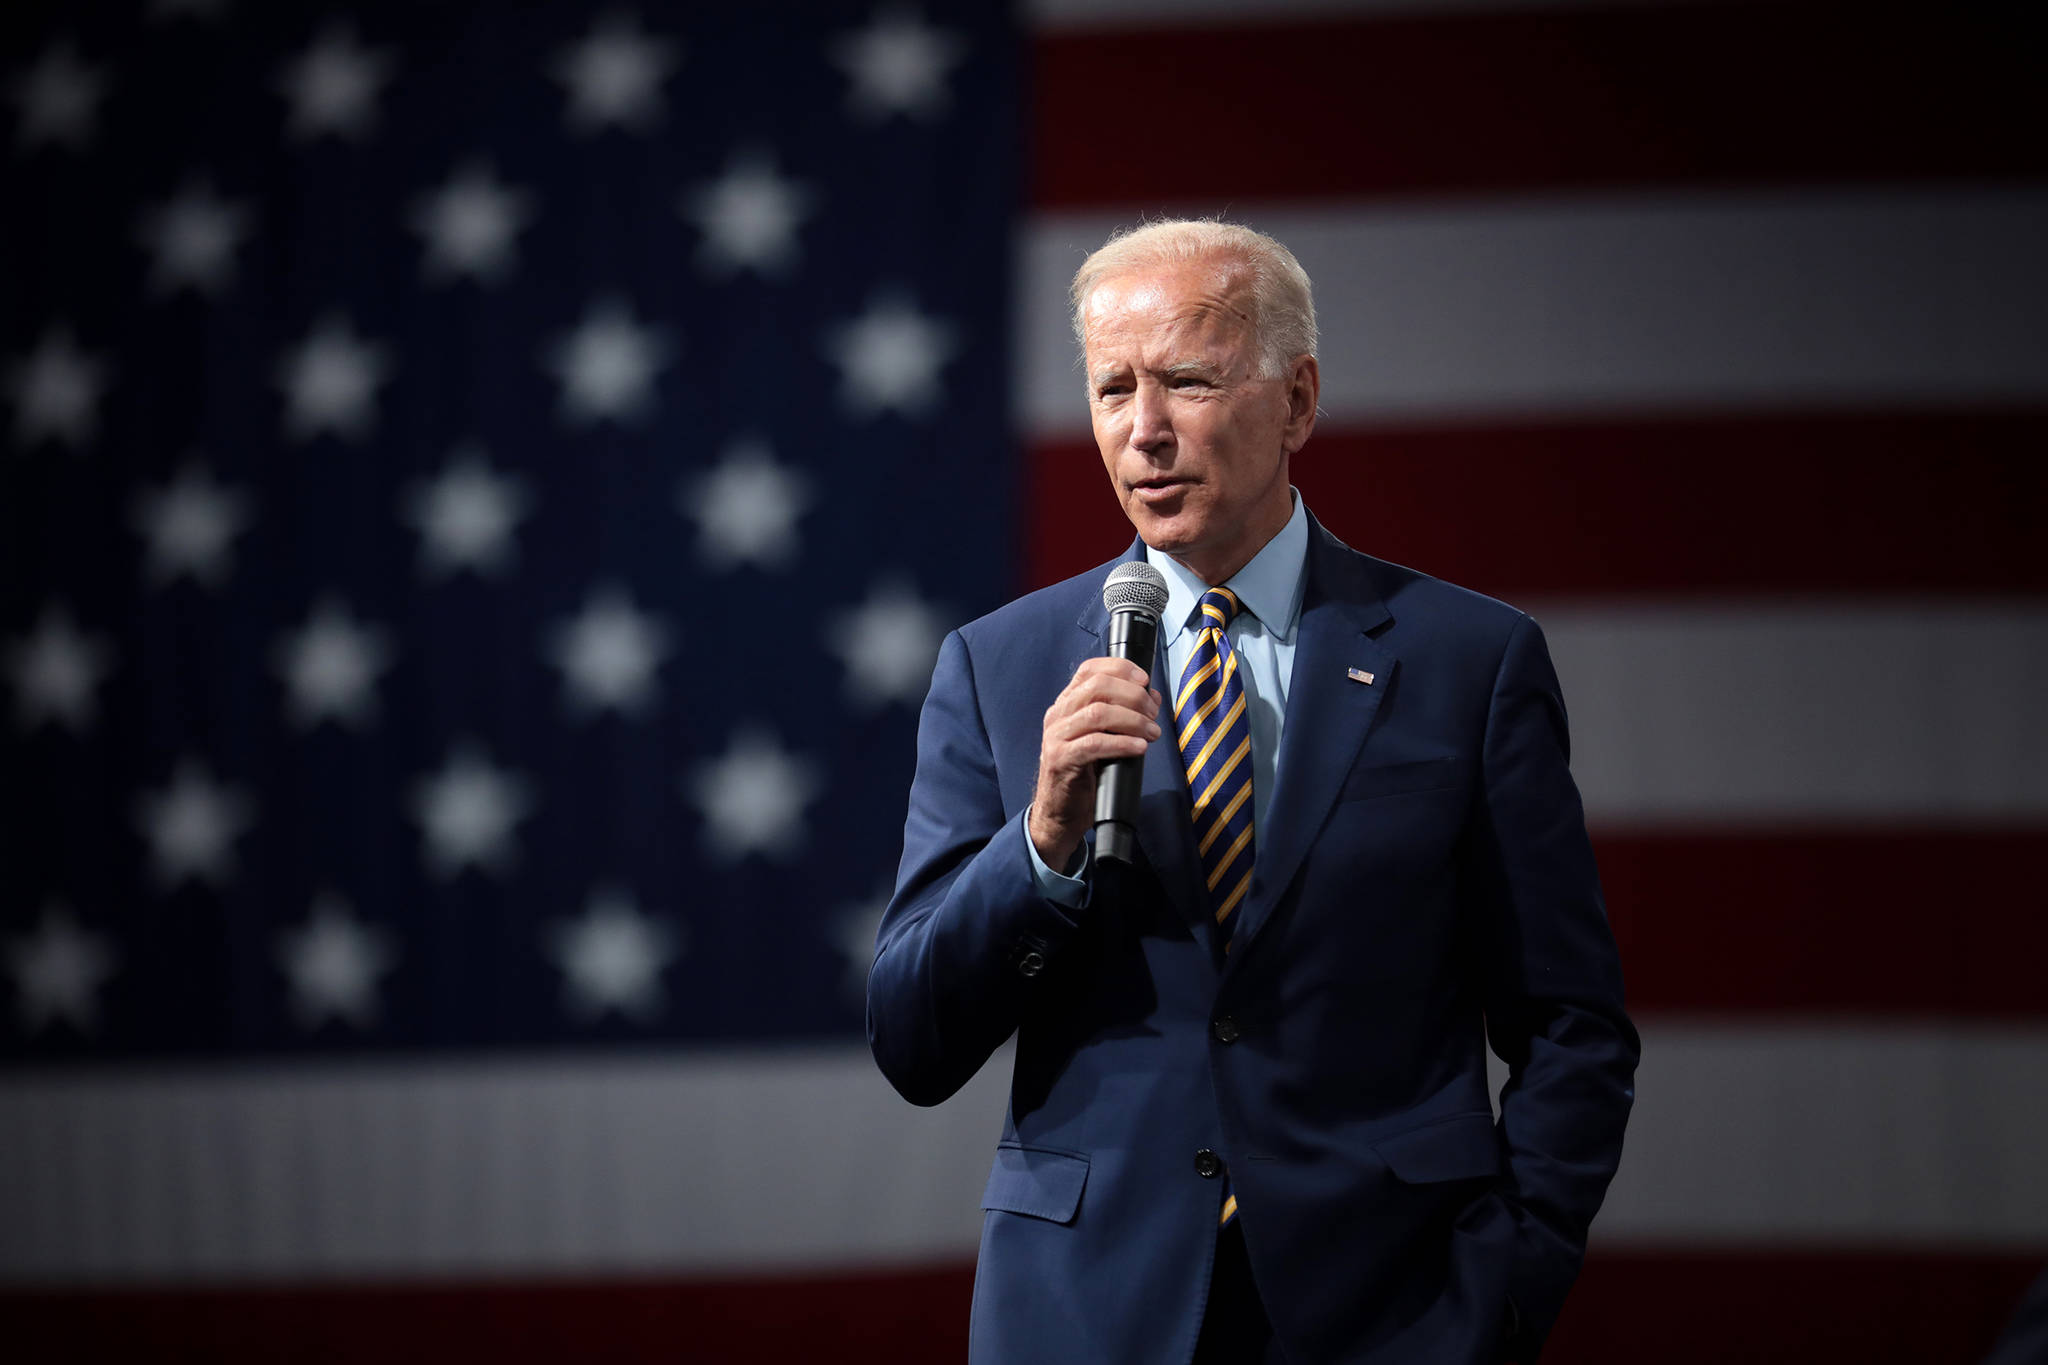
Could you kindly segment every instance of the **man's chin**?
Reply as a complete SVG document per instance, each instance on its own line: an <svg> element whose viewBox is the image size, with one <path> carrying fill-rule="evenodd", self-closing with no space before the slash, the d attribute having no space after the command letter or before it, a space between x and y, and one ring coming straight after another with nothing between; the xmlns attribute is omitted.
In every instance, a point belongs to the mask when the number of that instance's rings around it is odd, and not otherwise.
<svg viewBox="0 0 2048 1365"><path fill-rule="evenodd" d="M1187 517L1179 513L1179 509L1167 513L1133 502L1125 506L1127 517L1140 537L1149 548L1165 553L1176 554L1192 547L1198 539Z"/></svg>
<svg viewBox="0 0 2048 1365"><path fill-rule="evenodd" d="M1140 538L1146 546L1152 550L1172 556L1178 559L1192 548L1193 542L1186 537L1172 534L1154 526L1138 525L1136 529Z"/></svg>

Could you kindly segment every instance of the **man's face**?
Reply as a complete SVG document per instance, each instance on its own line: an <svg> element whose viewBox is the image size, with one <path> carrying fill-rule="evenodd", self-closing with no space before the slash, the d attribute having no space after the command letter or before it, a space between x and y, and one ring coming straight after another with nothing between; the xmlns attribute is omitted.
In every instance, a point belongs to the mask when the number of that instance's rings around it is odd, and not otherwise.
<svg viewBox="0 0 2048 1365"><path fill-rule="evenodd" d="M1084 350L1094 435L1123 510L1147 545L1172 555L1213 586L1239 570L1291 516L1287 460L1306 440L1313 425L1318 376L1314 359L1302 356L1285 377L1261 380L1246 294L1223 262L1204 261L1116 274L1098 283L1083 305Z"/></svg>

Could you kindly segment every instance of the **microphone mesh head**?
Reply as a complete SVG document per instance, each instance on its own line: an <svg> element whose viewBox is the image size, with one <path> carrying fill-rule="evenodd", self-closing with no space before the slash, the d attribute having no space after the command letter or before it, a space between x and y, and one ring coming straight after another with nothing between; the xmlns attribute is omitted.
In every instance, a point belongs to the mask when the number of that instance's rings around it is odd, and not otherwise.
<svg viewBox="0 0 2048 1365"><path fill-rule="evenodd" d="M1108 576L1103 587L1103 603L1112 614L1120 609L1137 609L1155 617L1163 613L1168 599L1168 586L1162 574L1144 560L1121 563Z"/></svg>

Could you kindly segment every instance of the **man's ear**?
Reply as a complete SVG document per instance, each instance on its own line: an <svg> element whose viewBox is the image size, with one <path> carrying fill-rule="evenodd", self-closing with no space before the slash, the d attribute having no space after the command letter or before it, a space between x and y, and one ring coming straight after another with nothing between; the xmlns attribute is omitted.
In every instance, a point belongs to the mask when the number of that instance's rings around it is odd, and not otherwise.
<svg viewBox="0 0 2048 1365"><path fill-rule="evenodd" d="M1296 358L1288 378L1286 423L1283 434L1283 447L1290 456L1306 444L1314 428L1320 389L1319 365L1314 356L1304 355Z"/></svg>

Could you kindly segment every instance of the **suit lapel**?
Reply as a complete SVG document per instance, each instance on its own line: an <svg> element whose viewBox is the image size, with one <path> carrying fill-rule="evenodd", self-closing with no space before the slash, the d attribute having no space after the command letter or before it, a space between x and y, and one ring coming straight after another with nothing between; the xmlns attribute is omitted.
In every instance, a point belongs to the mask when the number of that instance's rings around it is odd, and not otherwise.
<svg viewBox="0 0 2048 1365"><path fill-rule="evenodd" d="M1163 734L1147 748L1137 831L1138 841L1159 882L1180 916L1216 947L1214 922L1208 911L1208 899L1193 834L1190 798L1171 720L1169 716L1162 721ZM1172 696L1171 686L1160 681L1165 669L1163 657L1154 663L1154 685L1166 696Z"/></svg>
<svg viewBox="0 0 2048 1365"><path fill-rule="evenodd" d="M1289 689L1274 791L1263 826L1257 831L1254 876L1237 931L1233 958L1239 960L1291 880L1339 794L1393 679L1398 659L1368 634L1391 618L1365 567L1366 562L1311 521L1308 575Z"/></svg>

